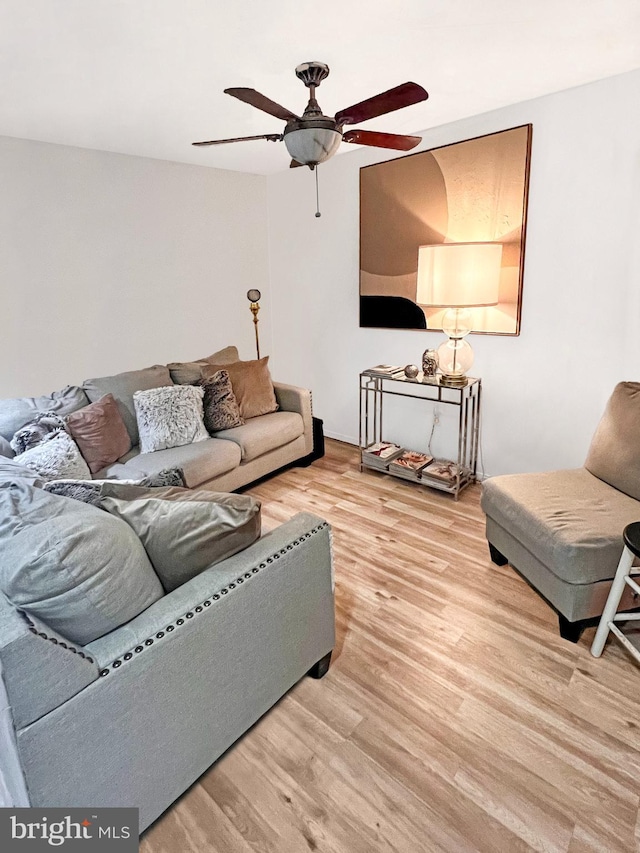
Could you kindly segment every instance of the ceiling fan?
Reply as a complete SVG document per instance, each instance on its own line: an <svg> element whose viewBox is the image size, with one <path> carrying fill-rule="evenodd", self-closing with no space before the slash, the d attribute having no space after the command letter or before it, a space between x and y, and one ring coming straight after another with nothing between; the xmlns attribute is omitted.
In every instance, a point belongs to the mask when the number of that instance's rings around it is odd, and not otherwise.
<svg viewBox="0 0 640 853"><path fill-rule="evenodd" d="M310 90L310 99L301 117L251 88L227 88L224 92L286 122L283 134L268 134L191 143L196 146L204 146L262 139L273 141L284 141L292 160L290 168L306 165L311 169L332 157L342 142L406 151L411 150L421 141L421 137L355 129L343 130L343 126L359 123L428 99L428 93L420 86L411 82L407 82L340 111L332 118L323 114L315 97L315 90L328 75L330 70L326 64L319 62L306 62L296 67L295 73Z"/></svg>

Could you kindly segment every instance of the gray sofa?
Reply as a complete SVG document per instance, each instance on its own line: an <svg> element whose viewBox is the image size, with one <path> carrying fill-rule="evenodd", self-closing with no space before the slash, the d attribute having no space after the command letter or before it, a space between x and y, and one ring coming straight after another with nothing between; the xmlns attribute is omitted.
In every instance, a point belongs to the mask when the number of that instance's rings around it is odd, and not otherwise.
<svg viewBox="0 0 640 853"><path fill-rule="evenodd" d="M304 674L321 677L328 669L335 633L330 532L326 521L305 512L260 537L259 502L249 495L213 494L229 492L308 455L313 448L310 392L275 383L278 411L246 419L245 424L192 444L144 454L136 445L125 456L94 475L94 481L61 484L83 500L57 493L37 474L13 460L8 438L43 409L63 417L112 392L134 446L137 433L132 396L135 390L167 386L172 381L165 366L95 379L44 397L0 401L0 806L138 807L142 832ZM182 469L188 489L124 484L118 480L138 481L175 467ZM209 358L238 357L234 347Z"/></svg>
<svg viewBox="0 0 640 853"><path fill-rule="evenodd" d="M155 365L149 368L86 380L82 386L69 386L48 396L0 400L0 441L8 442L16 431L41 411L51 411L65 416L111 392L116 399L133 445L126 455L94 475L99 478L120 479L139 479L173 467L182 468L187 486L227 492L240 488L292 463L309 459L313 449L313 424L310 390L274 381L275 396L279 407L277 411L247 419L243 426L220 431L207 440L147 453L140 452L133 399L134 392L173 384L168 366ZM236 347L227 347L207 358L209 362L222 363L239 361Z"/></svg>
<svg viewBox="0 0 640 853"><path fill-rule="evenodd" d="M75 807L135 806L140 809L140 831L146 828L306 672L318 678L326 672L334 640L333 590L329 528L324 520L303 512L257 540L250 547L210 567L156 601L125 624L84 645L73 642L32 613L14 605L0 592L0 805ZM77 504L87 512L103 512L67 498L50 495L50 501Z"/></svg>
<svg viewBox="0 0 640 853"><path fill-rule="evenodd" d="M576 642L586 626L595 624L602 612L623 548L622 532L627 525L640 519L640 382L621 382L615 388L592 441L584 467L576 469L496 476L483 483L481 504L486 516L486 533L492 560L499 565L510 564L558 612L561 637ZM624 610L638 606L628 588L619 607Z"/></svg>

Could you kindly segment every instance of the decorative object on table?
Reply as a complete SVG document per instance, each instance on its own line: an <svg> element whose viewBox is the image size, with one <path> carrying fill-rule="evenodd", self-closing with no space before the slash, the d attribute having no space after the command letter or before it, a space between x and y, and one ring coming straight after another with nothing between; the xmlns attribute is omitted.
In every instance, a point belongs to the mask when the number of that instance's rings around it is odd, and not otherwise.
<svg viewBox="0 0 640 853"><path fill-rule="evenodd" d="M392 377L395 375L404 373L403 367L382 364L369 368L362 372L371 376L386 377Z"/></svg>
<svg viewBox="0 0 640 853"><path fill-rule="evenodd" d="M414 480L418 479L422 470L433 461L433 456L415 451L406 450L389 464L389 471L399 476Z"/></svg>
<svg viewBox="0 0 640 853"><path fill-rule="evenodd" d="M438 364L438 355L436 350L428 349L424 351L422 358L422 369L424 377L432 377L436 375Z"/></svg>
<svg viewBox="0 0 640 853"><path fill-rule="evenodd" d="M449 483L453 483L457 477L458 467L455 462L446 460L435 460L422 471L424 476L432 477L439 480Z"/></svg>
<svg viewBox="0 0 640 853"><path fill-rule="evenodd" d="M389 463L401 455L405 450L399 445L388 442L377 442L362 450L362 461L368 467L384 471L388 469Z"/></svg>
<svg viewBox="0 0 640 853"><path fill-rule="evenodd" d="M410 379L415 379L419 373L419 369L416 365L412 364L405 365L404 372L405 376Z"/></svg>
<svg viewBox="0 0 640 853"><path fill-rule="evenodd" d="M420 246L418 252L417 301L422 304L446 308L443 319L443 329L449 339L438 348L438 364L446 385L466 385L466 374L473 363L473 350L465 338L471 330L474 318L468 308L498 305L502 254L502 243L444 243Z"/></svg>
<svg viewBox="0 0 640 853"><path fill-rule="evenodd" d="M418 246L426 244L480 241L503 243L505 247L502 261L503 271L498 305L473 312L472 332L515 336L520 333L532 128L528 124L360 168L360 268L361 326L437 330L442 328L443 308L421 305L415 315L405 310L399 320L391 308L379 310L373 323L363 303L375 300L390 302L393 298L419 303L416 292Z"/></svg>
<svg viewBox="0 0 640 853"><path fill-rule="evenodd" d="M257 358L260 359L259 339L258 330L258 314L260 306L258 304L261 297L261 292L256 289L250 289L247 293L247 297L250 302L250 309L253 315L253 319L255 332Z"/></svg>

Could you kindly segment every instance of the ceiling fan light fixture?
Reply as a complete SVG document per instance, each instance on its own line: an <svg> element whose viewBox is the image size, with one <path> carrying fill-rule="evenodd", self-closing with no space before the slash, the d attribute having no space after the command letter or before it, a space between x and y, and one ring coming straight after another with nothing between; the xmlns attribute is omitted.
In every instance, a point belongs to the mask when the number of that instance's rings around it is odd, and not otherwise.
<svg viewBox="0 0 640 853"><path fill-rule="evenodd" d="M321 127L304 127L285 132L284 141L287 149L293 160L304 165L314 165L324 162L333 156L338 149L342 140L342 134L333 128Z"/></svg>

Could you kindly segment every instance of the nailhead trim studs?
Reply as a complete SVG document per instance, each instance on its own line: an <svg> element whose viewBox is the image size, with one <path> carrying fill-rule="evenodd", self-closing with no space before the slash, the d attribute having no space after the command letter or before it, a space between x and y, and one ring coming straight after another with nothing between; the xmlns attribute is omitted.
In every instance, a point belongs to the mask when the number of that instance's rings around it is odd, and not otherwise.
<svg viewBox="0 0 640 853"><path fill-rule="evenodd" d="M328 522L323 522L270 556L242 576L238 577L235 582L230 582L227 587L221 589L191 611L187 612L184 616L175 620L175 625L171 624L166 627L165 632L160 631L155 635L155 639L162 639L165 633L171 633L178 627L184 625L186 620L193 619L194 615L202 612L204 608L210 607L212 603L220 600L221 596L225 596L238 585L242 584L263 569L272 564L282 556L296 547L324 528L328 527ZM134 657L133 652L127 652L123 657L112 662L111 667L116 668L122 666L122 660L128 661ZM144 639L144 645L135 646L134 652L139 653L144 651L145 646L151 646L154 642L153 638ZM99 672L101 677L108 675L110 670L108 666ZM38 633L30 622L30 630L34 633ZM73 651L85 657L83 653L69 647ZM67 648L66 644L59 642L60 647ZM92 659L87 657L87 660L93 663Z"/></svg>

